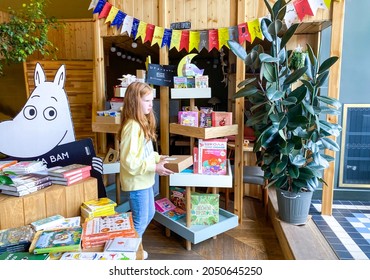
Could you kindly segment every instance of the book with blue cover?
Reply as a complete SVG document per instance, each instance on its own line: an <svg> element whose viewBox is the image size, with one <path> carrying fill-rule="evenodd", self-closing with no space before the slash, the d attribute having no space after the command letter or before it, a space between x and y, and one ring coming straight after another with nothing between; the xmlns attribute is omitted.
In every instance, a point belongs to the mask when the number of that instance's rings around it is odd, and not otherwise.
<svg viewBox="0 0 370 280"><path fill-rule="evenodd" d="M31 222L31 226L37 231L42 230L53 228L54 226L59 224L59 223L63 222L65 218L61 215L57 214L57 215L50 216L42 219L36 220L38 221Z"/></svg>

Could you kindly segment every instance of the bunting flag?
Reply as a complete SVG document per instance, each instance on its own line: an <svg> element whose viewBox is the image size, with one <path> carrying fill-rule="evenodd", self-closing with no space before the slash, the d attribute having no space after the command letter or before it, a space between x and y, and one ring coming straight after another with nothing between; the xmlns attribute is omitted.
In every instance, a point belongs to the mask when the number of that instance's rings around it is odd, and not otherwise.
<svg viewBox="0 0 370 280"><path fill-rule="evenodd" d="M145 39L144 42L151 42L153 37L155 25L151 24L147 24L146 33Z"/></svg>
<svg viewBox="0 0 370 280"><path fill-rule="evenodd" d="M135 37L134 36L135 40L136 40L140 38L141 38L142 41L144 41L146 33L147 25L147 23L143 21L139 21L141 22L139 23L137 33Z"/></svg>
<svg viewBox="0 0 370 280"><path fill-rule="evenodd" d="M229 29L227 28L219 28L218 31L218 50L219 50L224 46L226 46L228 49L229 47L227 43L227 42L229 39Z"/></svg>
<svg viewBox="0 0 370 280"><path fill-rule="evenodd" d="M212 29L208 31L208 51L211 51L214 47L217 51L218 49L218 30L216 29Z"/></svg>
<svg viewBox="0 0 370 280"><path fill-rule="evenodd" d="M92 0L90 3L88 10L90 10L96 7L96 6L98 2L98 0Z"/></svg>
<svg viewBox="0 0 370 280"><path fill-rule="evenodd" d="M118 29L121 26L126 15L125 13L119 10L112 22L111 21L111 26L117 26Z"/></svg>
<svg viewBox="0 0 370 280"><path fill-rule="evenodd" d="M293 4L297 14L300 20L302 21L305 16L308 15L313 16L313 13L309 4L308 0L295 0L297 1L293 1Z"/></svg>
<svg viewBox="0 0 370 280"><path fill-rule="evenodd" d="M187 30L183 30L181 35L180 46L180 52L183 48L184 49L188 52L189 52L189 31Z"/></svg>
<svg viewBox="0 0 370 280"><path fill-rule="evenodd" d="M99 13L99 17L98 17L99 19L106 18L108 15L112 6L113 5L108 2L107 1L103 7L102 11Z"/></svg>
<svg viewBox="0 0 370 280"><path fill-rule="evenodd" d="M263 37L262 32L261 33L260 23L259 19L257 19L247 22L248 28L251 38L251 43L253 43L255 39L256 38L260 38L262 41Z"/></svg>
<svg viewBox="0 0 370 280"><path fill-rule="evenodd" d="M172 35L172 30L170 29L165 28L164 31L162 43L161 47L163 47L168 46L166 47L170 48Z"/></svg>
<svg viewBox="0 0 370 280"><path fill-rule="evenodd" d="M229 27L228 30L229 36L229 40L238 41L238 27L236 26L232 26L234 27Z"/></svg>
<svg viewBox="0 0 370 280"><path fill-rule="evenodd" d="M129 36L131 36L131 32L133 23L133 17L128 15L126 15L126 18L125 16L122 26L121 33L122 35L125 31L128 35Z"/></svg>
<svg viewBox="0 0 370 280"><path fill-rule="evenodd" d="M200 35L201 34L197 31L190 31L189 34L189 51L192 51L194 49L198 51L199 51Z"/></svg>
<svg viewBox="0 0 370 280"><path fill-rule="evenodd" d="M247 23L242 23L238 25L238 33L239 43L242 44L246 41L251 42L251 37L249 32Z"/></svg>
<svg viewBox="0 0 370 280"><path fill-rule="evenodd" d="M131 31L131 35L134 39L135 38L138 31L138 27L140 22L142 22L139 19L135 18L133 18L133 22Z"/></svg>
<svg viewBox="0 0 370 280"><path fill-rule="evenodd" d="M288 5L287 3L285 18L284 16L285 23L288 29L294 23L298 21L298 16L295 10L294 6L292 2L291 1Z"/></svg>
<svg viewBox="0 0 370 280"><path fill-rule="evenodd" d="M107 0L99 0L95 7L93 11L93 14L98 13L100 13L105 5L106 1Z"/></svg>
<svg viewBox="0 0 370 280"><path fill-rule="evenodd" d="M181 35L182 31L180 30L172 30L172 36L171 40L170 49L172 49L174 47L179 51Z"/></svg>
<svg viewBox="0 0 370 280"><path fill-rule="evenodd" d="M207 51L208 49L208 31L202 30L204 31L200 31L200 36L199 51L201 51L204 47Z"/></svg>
<svg viewBox="0 0 370 280"><path fill-rule="evenodd" d="M158 44L158 45L160 48L163 41L164 33L164 29L163 27L155 26L154 30L153 37L151 45L152 46L156 44Z"/></svg>
<svg viewBox="0 0 370 280"><path fill-rule="evenodd" d="M323 0L327 8L329 9L331 4L331 0Z"/></svg>
<svg viewBox="0 0 370 280"><path fill-rule="evenodd" d="M320 4L322 3L319 3L323 1L321 0L308 0L308 2L311 8L313 14L316 16L317 11L320 7Z"/></svg>
<svg viewBox="0 0 370 280"><path fill-rule="evenodd" d="M113 6L114 7L111 7L110 11L106 19L105 23L111 22L112 24L112 22L115 18L119 10L119 9Z"/></svg>

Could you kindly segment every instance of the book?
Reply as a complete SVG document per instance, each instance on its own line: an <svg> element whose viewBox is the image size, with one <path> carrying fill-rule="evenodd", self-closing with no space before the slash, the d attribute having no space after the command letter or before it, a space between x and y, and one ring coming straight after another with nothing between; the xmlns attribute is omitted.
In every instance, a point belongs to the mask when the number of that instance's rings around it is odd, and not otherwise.
<svg viewBox="0 0 370 280"><path fill-rule="evenodd" d="M52 228L56 225L62 222L65 218L61 215L57 214L58 215L55 215L40 219L30 223L30 224L35 231L43 230Z"/></svg>
<svg viewBox="0 0 370 280"><path fill-rule="evenodd" d="M136 260L136 252L66 252L64 253L63 253L59 260Z"/></svg>
<svg viewBox="0 0 370 280"><path fill-rule="evenodd" d="M0 190L17 191L25 190L36 186L46 182L50 181L50 177L46 175L36 174L29 173L31 174L15 175L9 175L9 178L14 182L11 184L7 185L1 184L0 186Z"/></svg>
<svg viewBox="0 0 370 280"><path fill-rule="evenodd" d="M169 191L169 196L171 201L175 206L184 210L186 210L186 188L183 188L175 186L170 186Z"/></svg>
<svg viewBox="0 0 370 280"><path fill-rule="evenodd" d="M186 126L198 127L199 123L199 112L197 111L179 111L178 114L178 124Z"/></svg>
<svg viewBox="0 0 370 280"><path fill-rule="evenodd" d="M4 168L3 169L4 172L13 172L17 174L24 174L41 171L42 170L46 170L46 165L41 161L20 161L16 163Z"/></svg>
<svg viewBox="0 0 370 280"><path fill-rule="evenodd" d="M27 251L30 246L35 234L35 232L29 224L24 226L17 227L6 229L0 230L0 252L10 252Z"/></svg>
<svg viewBox="0 0 370 280"><path fill-rule="evenodd" d="M73 175L80 174L86 171L90 171L92 169L91 165L77 164L72 164L62 167L56 167L48 169L48 174L53 177L58 177L65 178L69 177Z"/></svg>
<svg viewBox="0 0 370 280"><path fill-rule="evenodd" d="M6 190L1 190L1 194L7 195L20 197L23 196L30 194L31 194L31 193L36 191L36 189L32 190L27 189L18 191Z"/></svg>
<svg viewBox="0 0 370 280"><path fill-rule="evenodd" d="M175 209L177 207L167 198L162 198L155 201L155 208L157 212L163 213L167 211Z"/></svg>
<svg viewBox="0 0 370 280"><path fill-rule="evenodd" d="M178 207L177 207L174 209L166 212L162 214L173 220L178 220L186 216L186 211Z"/></svg>
<svg viewBox="0 0 370 280"><path fill-rule="evenodd" d="M222 126L232 125L232 112L216 111L214 111L210 114L212 114L212 125L213 127Z"/></svg>
<svg viewBox="0 0 370 280"><path fill-rule="evenodd" d="M107 241L105 246L104 249L105 252L136 252L138 249L143 239L139 237L135 238L115 237L117 238L115 238Z"/></svg>
<svg viewBox="0 0 370 280"><path fill-rule="evenodd" d="M66 228L77 227L81 227L81 217L79 216L74 216L76 217L71 217L62 219L60 222L53 226L53 228L57 229L58 228Z"/></svg>
<svg viewBox="0 0 370 280"><path fill-rule="evenodd" d="M219 222L219 194L191 193L191 225L210 225L215 224Z"/></svg>
<svg viewBox="0 0 370 280"><path fill-rule="evenodd" d="M91 176L91 172L89 171L84 171L84 172L69 176L70 177L55 177L51 176L50 179L53 184L63 185L68 186L83 180L84 179L88 178Z"/></svg>
<svg viewBox="0 0 370 280"><path fill-rule="evenodd" d="M81 206L80 209L82 218L86 219L87 218L91 219L92 218L104 216L108 216L116 214L115 208L92 211L88 209L84 206Z"/></svg>
<svg viewBox="0 0 370 280"><path fill-rule="evenodd" d="M40 254L54 252L62 252L77 251L81 250L81 243L82 227L74 227L72 228L67 228L48 230L41 231L35 243L35 247L33 249L33 254Z"/></svg>
<svg viewBox="0 0 370 280"><path fill-rule="evenodd" d="M47 260L49 259L49 255L48 253L36 255L28 252L5 252L0 254L0 260Z"/></svg>
<svg viewBox="0 0 370 280"><path fill-rule="evenodd" d="M88 209L88 210L95 211L105 209L109 209L113 208L118 205L117 204L116 202L107 197L101 197L103 198L95 199L83 202L82 205Z"/></svg>
<svg viewBox="0 0 370 280"><path fill-rule="evenodd" d="M227 175L227 138L216 138L214 139L206 139L208 140L200 139L198 141L198 173L202 174L213 175Z"/></svg>
<svg viewBox="0 0 370 280"><path fill-rule="evenodd" d="M15 160L6 160L4 161L0 161L0 171L1 171L5 168L17 163L19 161Z"/></svg>

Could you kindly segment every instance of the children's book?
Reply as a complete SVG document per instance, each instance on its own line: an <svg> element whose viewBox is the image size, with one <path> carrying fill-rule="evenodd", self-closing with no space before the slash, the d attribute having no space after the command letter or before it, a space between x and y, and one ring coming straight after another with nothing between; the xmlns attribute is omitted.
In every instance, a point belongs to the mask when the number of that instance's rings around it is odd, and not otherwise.
<svg viewBox="0 0 370 280"><path fill-rule="evenodd" d="M178 207L177 207L174 209L166 212L162 214L173 220L178 220L186 216L186 211Z"/></svg>
<svg viewBox="0 0 370 280"><path fill-rule="evenodd" d="M30 225L23 226L12 228L0 230L0 252L10 252L27 251L30 246L35 234L35 232Z"/></svg>
<svg viewBox="0 0 370 280"><path fill-rule="evenodd" d="M199 112L197 111L179 111L178 114L178 123L181 125L187 126L198 127L199 123Z"/></svg>
<svg viewBox="0 0 370 280"><path fill-rule="evenodd" d="M210 225L215 224L219 222L219 194L192 193L191 196L191 225Z"/></svg>
<svg viewBox="0 0 370 280"><path fill-rule="evenodd" d="M40 254L54 252L62 252L77 251L81 250L81 243L82 227L75 227L73 228L46 230L41 232L35 243L35 247L33 249L33 254Z"/></svg>
<svg viewBox="0 0 370 280"><path fill-rule="evenodd" d="M136 252L138 249L143 239L139 237L135 238L115 237L117 238L115 238L107 241L104 250L106 252Z"/></svg>
<svg viewBox="0 0 370 280"><path fill-rule="evenodd" d="M101 197L103 198L95 199L83 202L83 204L82 205L89 210L94 211L98 210L109 209L113 208L118 205L117 204L116 202L107 197Z"/></svg>
<svg viewBox="0 0 370 280"><path fill-rule="evenodd" d="M38 255L27 252L5 252L0 254L0 260L48 260L49 258L49 254L47 253Z"/></svg>
<svg viewBox="0 0 370 280"><path fill-rule="evenodd" d="M24 174L46 170L46 165L41 161L19 161L19 162L4 168L3 169L4 172L8 171L13 172L17 174Z"/></svg>
<svg viewBox="0 0 370 280"><path fill-rule="evenodd" d="M211 175L227 175L227 138L220 139L215 139L206 139L208 140L200 139L198 141L198 173L202 174Z"/></svg>
<svg viewBox="0 0 370 280"><path fill-rule="evenodd" d="M177 207L167 198L162 198L155 201L155 208L157 212L163 213L167 211L175 209Z"/></svg>
<svg viewBox="0 0 370 280"><path fill-rule="evenodd" d="M57 229L58 228L66 228L77 227L81 227L81 218L80 216L77 216L73 217L65 218L53 227L53 228Z"/></svg>
<svg viewBox="0 0 370 280"><path fill-rule="evenodd" d="M0 161L0 171L1 171L5 168L15 164L19 161L16 160L3 160L5 161Z"/></svg>
<svg viewBox="0 0 370 280"><path fill-rule="evenodd" d="M58 215L53 215L48 217L31 222L31 225L35 231L43 230L52 228L56 225L62 222L65 218L61 215L57 214Z"/></svg>
<svg viewBox="0 0 370 280"><path fill-rule="evenodd" d="M85 219L87 218L91 219L96 217L107 216L116 214L116 212L114 208L110 208L99 210L92 211L88 209L83 205L80 208L81 212L81 216Z"/></svg>
<svg viewBox="0 0 370 280"><path fill-rule="evenodd" d="M170 186L169 191L170 199L171 201L175 206L184 210L186 210L186 188L183 188L174 186Z"/></svg>
<svg viewBox="0 0 370 280"><path fill-rule="evenodd" d="M51 176L50 178L52 183L55 184L68 186L78 182L91 176L90 170L86 171L84 171L84 172L69 176L70 177L63 177Z"/></svg>
<svg viewBox="0 0 370 280"><path fill-rule="evenodd" d="M232 125L232 112L214 111L212 113L212 125L213 127L222 126Z"/></svg>
<svg viewBox="0 0 370 280"><path fill-rule="evenodd" d="M80 174L86 171L90 171L91 169L91 165L77 164L72 164L62 167L56 167L48 169L48 173L50 176L57 177L62 177L66 178L71 176L73 175Z"/></svg>
<svg viewBox="0 0 370 280"><path fill-rule="evenodd" d="M61 256L60 260L136 260L136 252L66 252Z"/></svg>
<svg viewBox="0 0 370 280"><path fill-rule="evenodd" d="M13 182L12 184L8 185L1 184L0 187L1 190L15 191L19 191L34 187L36 186L44 183L50 181L50 179L47 175L33 174L25 174L21 175L9 175L9 177Z"/></svg>

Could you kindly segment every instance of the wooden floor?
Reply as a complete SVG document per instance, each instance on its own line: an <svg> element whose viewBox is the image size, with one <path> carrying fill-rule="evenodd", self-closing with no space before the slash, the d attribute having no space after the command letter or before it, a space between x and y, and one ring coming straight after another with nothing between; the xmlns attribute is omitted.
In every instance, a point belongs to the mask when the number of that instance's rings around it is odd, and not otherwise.
<svg viewBox="0 0 370 280"><path fill-rule="evenodd" d="M244 204L243 223L237 227L219 235L215 238L211 238L197 244L192 244L191 250L186 250L184 239L171 232L170 238L165 236L165 228L161 225L154 221L150 225L144 234L143 239L144 250L148 252L149 256L149 260L244 260L283 260L284 258L280 245L270 220L266 219L262 205L262 202L256 199L245 197ZM232 212L233 206L231 202L228 211ZM220 207L222 207L223 201L221 197Z"/></svg>

